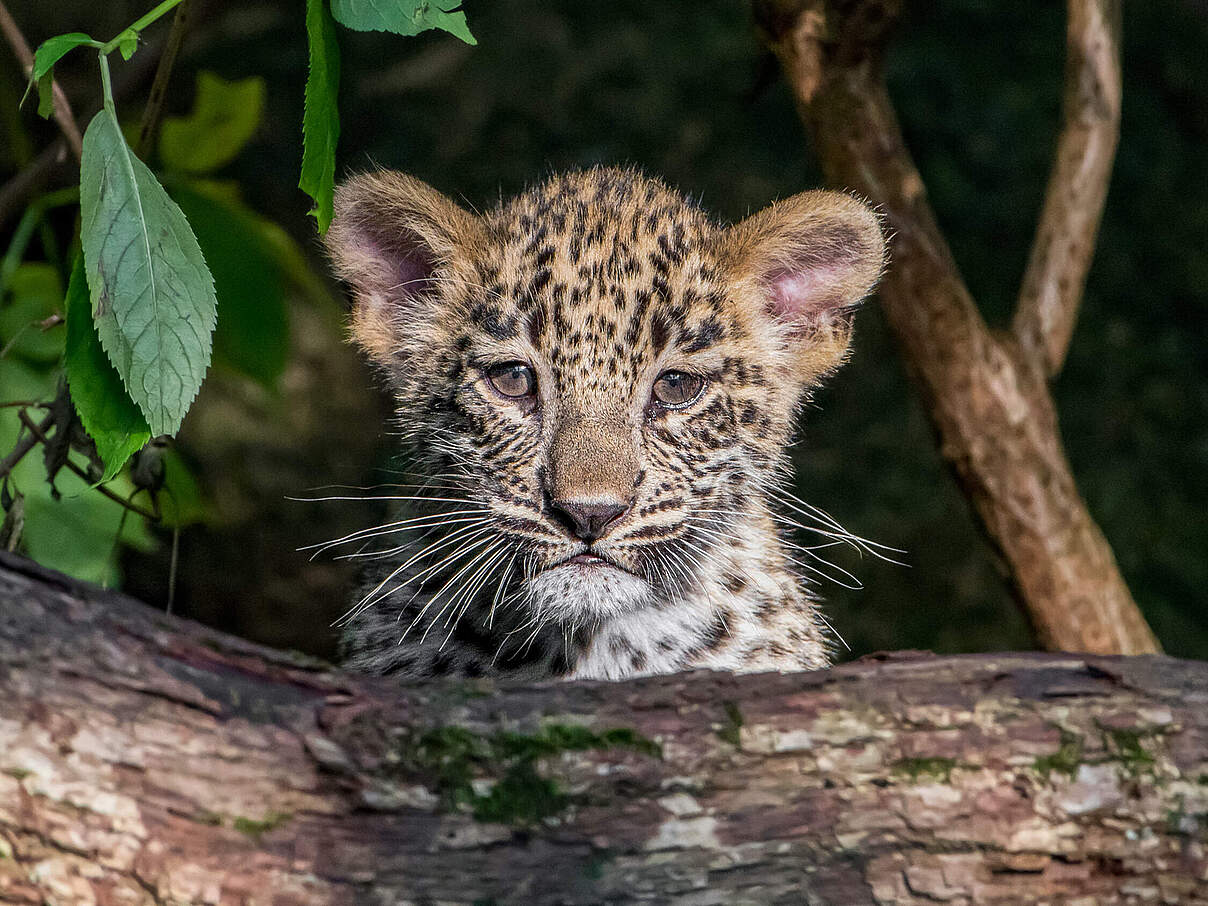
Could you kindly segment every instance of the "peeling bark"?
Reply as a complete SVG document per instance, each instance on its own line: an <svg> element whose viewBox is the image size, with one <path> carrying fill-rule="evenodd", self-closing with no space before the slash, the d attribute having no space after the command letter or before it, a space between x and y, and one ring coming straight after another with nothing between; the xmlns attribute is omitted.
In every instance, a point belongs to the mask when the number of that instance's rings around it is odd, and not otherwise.
<svg viewBox="0 0 1208 906"><path fill-rule="evenodd" d="M928 203L923 183L906 147L885 85L882 62L886 42L900 12L901 0L755 0L757 18L787 77L830 184L863 193L884 212L891 235L891 264L877 295L938 437L940 451L972 505L989 540L1001 554L1011 586L1045 647L1056 650L1135 654L1159 651L1158 643L1124 583L1110 547L1079 494L1063 448L1048 378L1061 364L1074 323L1111 170L1119 111L1118 5L1110 0L1070 0L1071 13L1065 125L1012 333L993 333L981 318Z"/></svg>
<svg viewBox="0 0 1208 906"><path fill-rule="evenodd" d="M1208 904L1208 665L1155 656L1128 658L1032 654L944 657L900 653L815 673L737 676L704 672L624 682L503 686L481 681L446 681L399 688L221 635L0 554L0 902L16 904L588 904L614 902L717 904Z"/></svg>

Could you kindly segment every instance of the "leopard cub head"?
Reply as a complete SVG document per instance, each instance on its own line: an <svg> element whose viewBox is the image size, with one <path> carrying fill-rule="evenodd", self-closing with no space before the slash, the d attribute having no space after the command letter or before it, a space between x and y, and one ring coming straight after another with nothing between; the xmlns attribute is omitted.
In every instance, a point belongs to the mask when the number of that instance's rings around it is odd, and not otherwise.
<svg viewBox="0 0 1208 906"><path fill-rule="evenodd" d="M402 552L456 591L446 593L465 611L476 598L505 602L537 622L575 625L660 606L700 591L721 548L762 542L751 527L767 524L768 490L787 475L784 450L802 399L848 354L853 308L873 288L886 252L878 218L865 204L843 193L815 191L792 196L732 226L719 224L665 184L630 170L597 169L557 176L486 213L472 213L418 180L400 173L378 172L355 177L338 188L334 221L326 239L337 272L355 294L351 333L390 382L399 423L447 519L425 523L429 561L409 547Z"/></svg>

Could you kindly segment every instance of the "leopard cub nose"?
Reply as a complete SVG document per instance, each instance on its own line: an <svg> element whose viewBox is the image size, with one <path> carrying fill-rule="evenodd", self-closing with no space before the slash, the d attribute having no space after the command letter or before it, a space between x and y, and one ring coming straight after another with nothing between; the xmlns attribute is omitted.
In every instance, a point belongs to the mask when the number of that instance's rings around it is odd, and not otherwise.
<svg viewBox="0 0 1208 906"><path fill-rule="evenodd" d="M590 543L603 536L607 527L624 515L630 508L628 503L619 503L614 501L594 502L571 500L552 500L551 505L556 517L580 540Z"/></svg>

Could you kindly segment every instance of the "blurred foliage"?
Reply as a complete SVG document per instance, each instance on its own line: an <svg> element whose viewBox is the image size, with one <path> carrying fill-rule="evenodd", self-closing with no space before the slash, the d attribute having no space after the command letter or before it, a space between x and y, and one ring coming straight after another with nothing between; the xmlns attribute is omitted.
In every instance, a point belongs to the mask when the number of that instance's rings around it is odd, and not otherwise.
<svg viewBox="0 0 1208 906"><path fill-rule="evenodd" d="M434 31L402 43L391 35L341 33L340 172L386 166L405 169L480 208L553 170L602 162L636 163L696 196L706 208L730 220L819 181L789 96L739 0L678 4L593 0L553 3L472 0L465 5L476 48ZM1081 488L1113 546L1131 589L1169 652L1208 658L1208 260L1200 251L1208 230L1208 9L1194 0L1125 5L1123 135L1101 237L1069 362L1054 386L1067 447ZM339 580L291 550L373 517L339 507L286 504L282 498L325 483L363 483L383 428L363 374L348 364L336 319L315 300L316 283L291 277L277 256L286 291L243 289L284 300L292 324L288 349L263 351L281 366L275 392L248 362L258 350L227 347L222 379L203 391L182 435L181 452L197 475L210 516L181 537L183 610L253 637L322 651L330 642L326 622L340 607ZM944 467L874 300L859 317L854 358L807 411L795 453L799 493L863 536L904 549L909 569L874 561L840 561L867 584L863 592L821 587L831 620L857 655L883 647L961 651L1028 647L1032 640ZM1060 4L998 4L983 0L911 3L889 58L891 92L942 227L988 321L1004 326L1015 301L1059 125L1065 17ZM247 218L271 216L313 253L307 201L296 189L307 45L301 5L282 1L222 4L193 0L201 9L176 72L172 114L187 115L196 72L264 80L263 120L243 151L215 176L236 187ZM45 29L30 40L73 29L112 34L141 4L25 3L9 4L17 18ZM128 588L161 601L167 555L163 544L154 553L127 555ZM168 181L179 204L229 205L234 195ZM37 382L38 365L11 355L0 361L0 382L9 398L9 381ZM74 99L90 96L68 57L56 68ZM11 131L3 159L14 168L29 152ZM210 242L248 250L247 262L263 261L267 251L217 235ZM261 265L232 268L228 283L253 285ZM20 84L5 70L0 107ZM205 247L204 211L194 224ZM33 125L41 142L54 128Z"/></svg>
<svg viewBox="0 0 1208 906"><path fill-rule="evenodd" d="M5 496L21 495L24 525L23 542L29 554L43 564L95 582L114 584L118 578L118 533L120 527L122 544L146 551L154 542L141 518L126 518L122 506L92 490L86 480L69 471L59 470L52 483L47 481L46 459L36 449L15 465L4 486ZM29 262L18 266L5 288L6 304L0 310L0 402L54 400L59 382L59 360L63 353L64 331L62 325L43 330L40 325L47 319L61 313L65 288L57 270L47 263ZM19 408L11 405L0 408L0 455L9 453L22 430ZM110 483L112 492L128 499L135 489L126 477ZM33 407L28 412L39 422L44 412Z"/></svg>

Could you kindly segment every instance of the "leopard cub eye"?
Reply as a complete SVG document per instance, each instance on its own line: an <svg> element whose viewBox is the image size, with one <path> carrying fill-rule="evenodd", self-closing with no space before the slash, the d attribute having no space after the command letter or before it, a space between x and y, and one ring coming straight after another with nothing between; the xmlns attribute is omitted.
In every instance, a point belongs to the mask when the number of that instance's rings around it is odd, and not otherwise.
<svg viewBox="0 0 1208 906"><path fill-rule="evenodd" d="M655 403L664 409L683 409L696 401L704 388L704 379L699 376L676 370L669 370L662 373L653 385L652 394Z"/></svg>
<svg viewBox="0 0 1208 906"><path fill-rule="evenodd" d="M514 361L492 366L486 370L487 380L496 392L507 398L518 399L534 395L536 391L536 376L534 370L524 362Z"/></svg>

